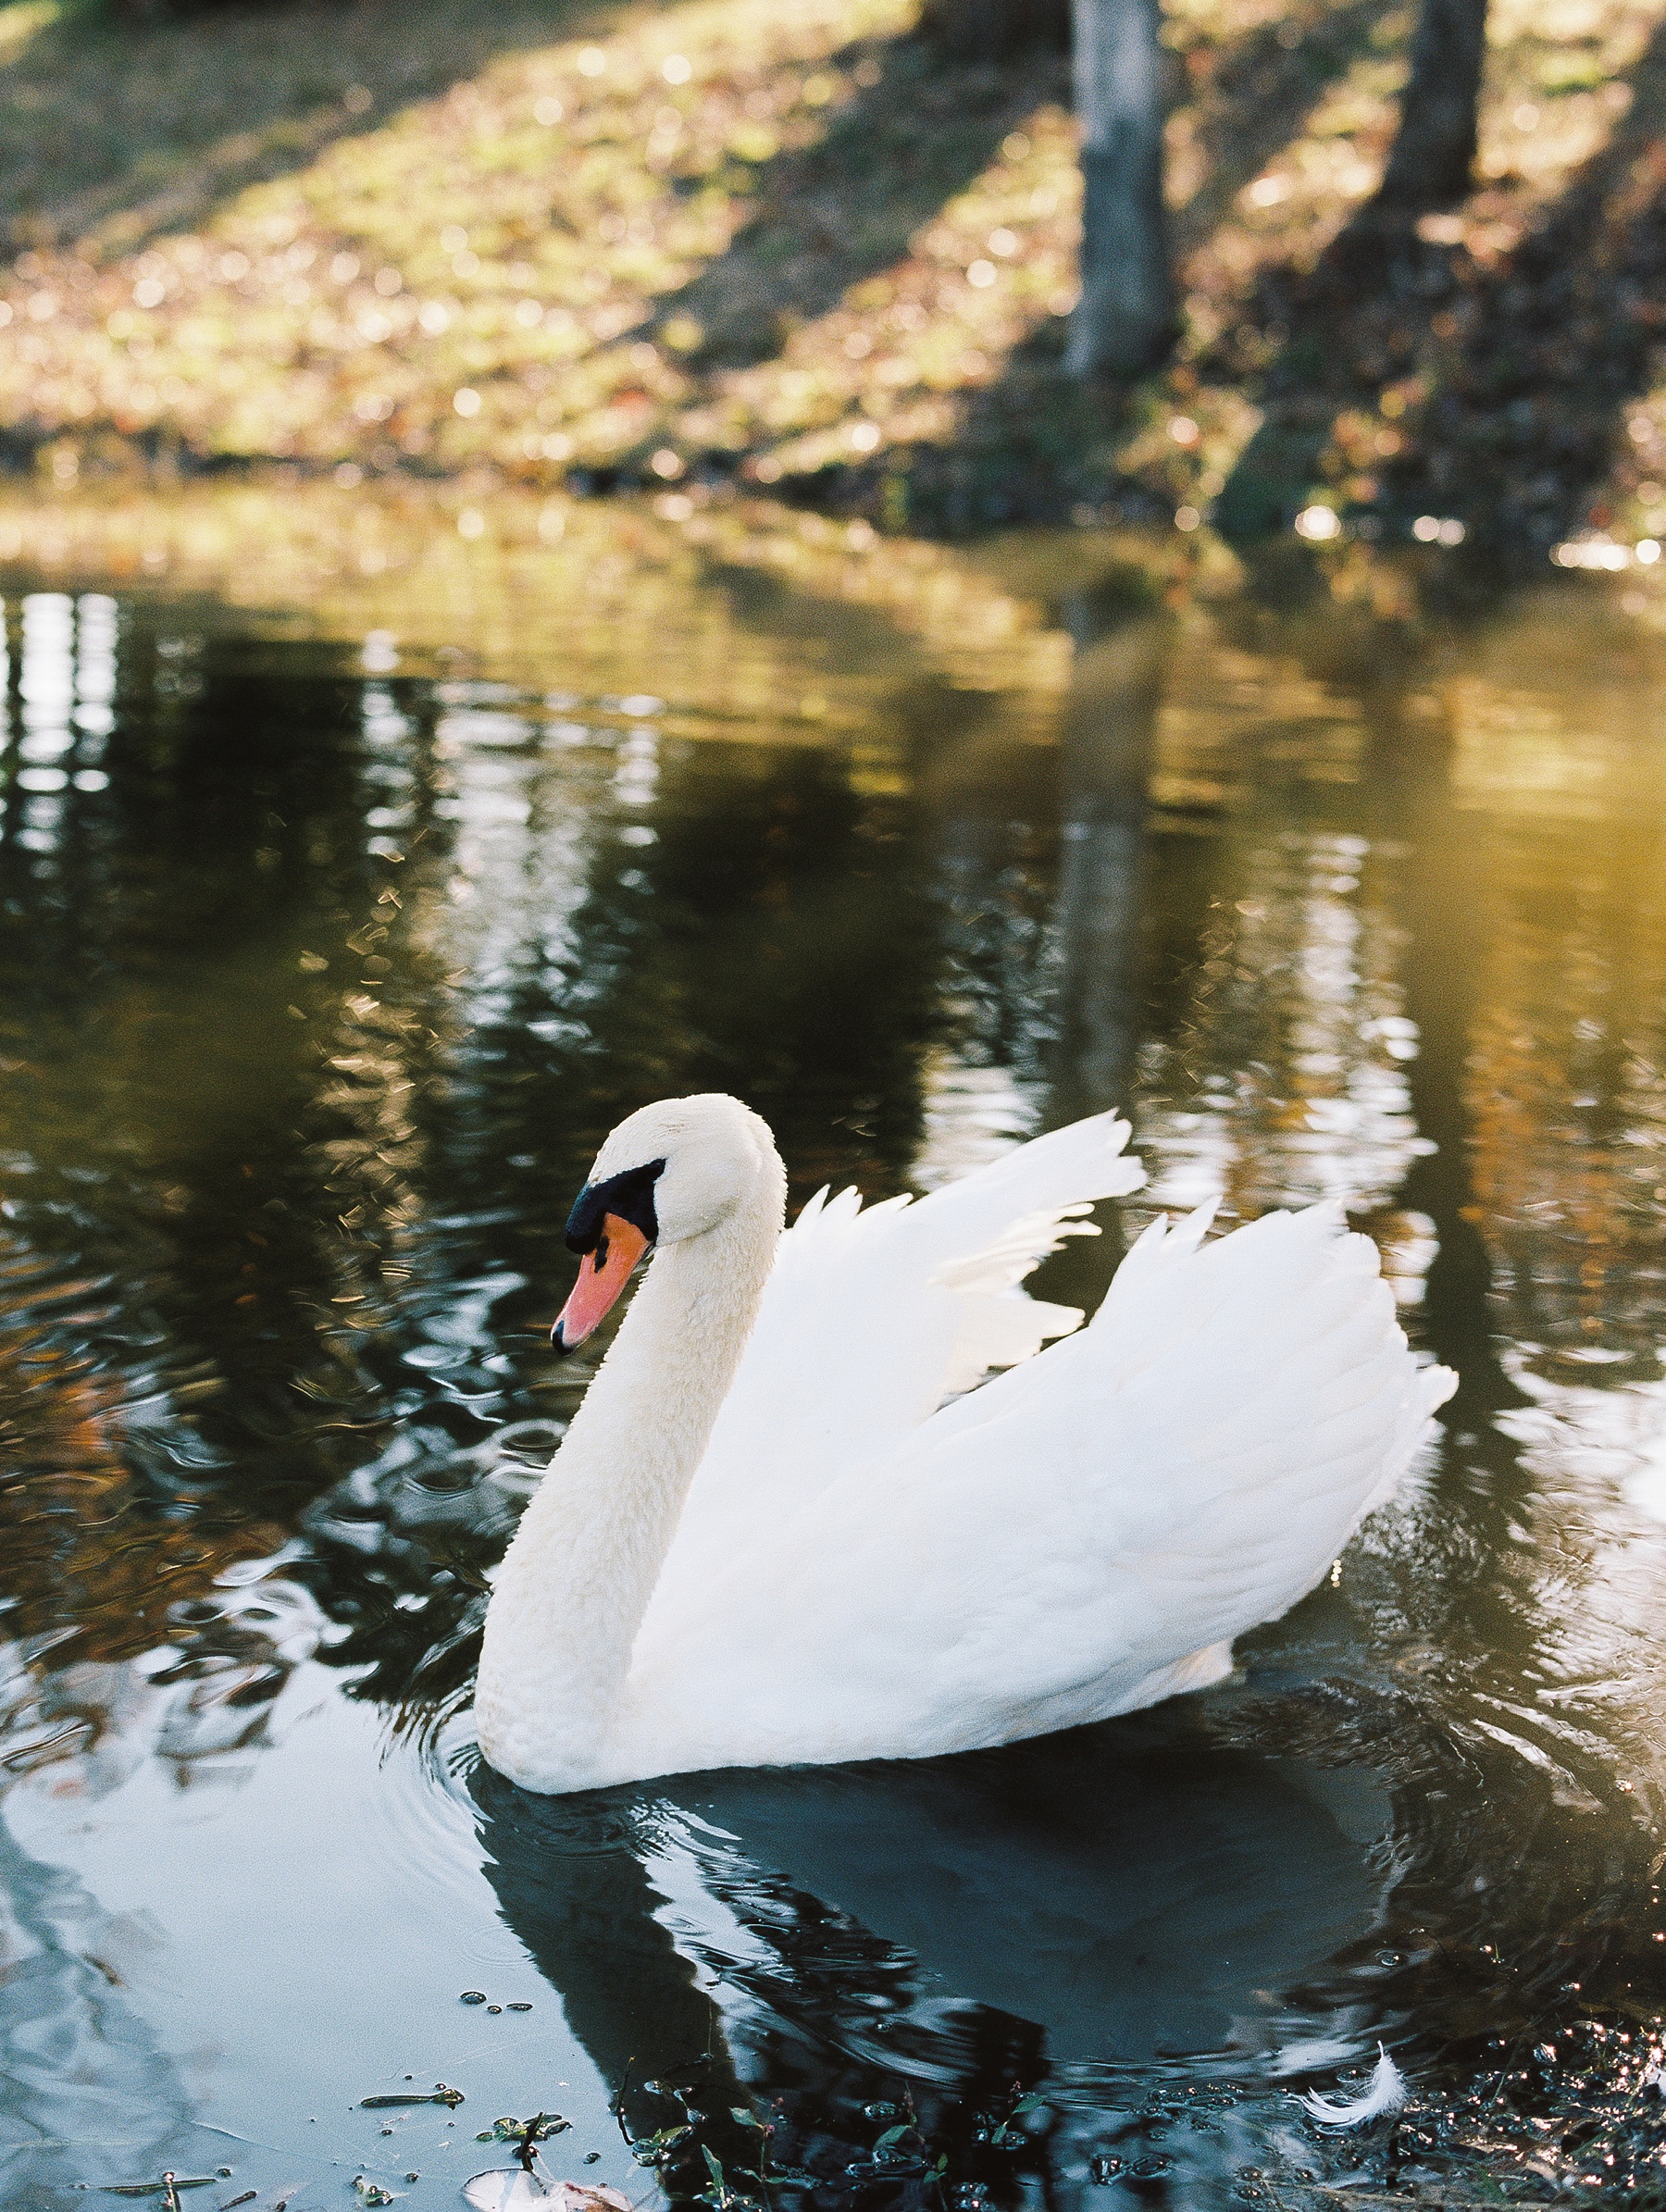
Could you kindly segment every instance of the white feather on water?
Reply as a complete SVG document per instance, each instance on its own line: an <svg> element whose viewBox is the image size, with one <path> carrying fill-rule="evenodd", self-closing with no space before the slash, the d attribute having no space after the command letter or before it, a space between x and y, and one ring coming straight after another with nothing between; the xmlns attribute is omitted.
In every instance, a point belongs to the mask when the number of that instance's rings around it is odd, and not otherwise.
<svg viewBox="0 0 1666 2212"><path fill-rule="evenodd" d="M1403 2076L1379 2042L1379 2059L1364 2092L1357 2098L1337 2103L1312 2092L1301 2100L1310 2116L1330 2126L1354 2127L1399 2110L1408 2100L1409 2091Z"/></svg>

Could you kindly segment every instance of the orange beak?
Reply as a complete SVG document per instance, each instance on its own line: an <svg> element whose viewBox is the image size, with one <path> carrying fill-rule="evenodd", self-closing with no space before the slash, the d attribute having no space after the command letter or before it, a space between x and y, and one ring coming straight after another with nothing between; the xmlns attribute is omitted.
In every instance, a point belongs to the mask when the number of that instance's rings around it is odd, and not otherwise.
<svg viewBox="0 0 1666 2212"><path fill-rule="evenodd" d="M610 1212L603 1216L602 1236L594 1250L582 1256L578 1278L552 1331L552 1341L558 1353L577 1348L596 1328L620 1297L634 1268L648 1247L648 1238L634 1224Z"/></svg>

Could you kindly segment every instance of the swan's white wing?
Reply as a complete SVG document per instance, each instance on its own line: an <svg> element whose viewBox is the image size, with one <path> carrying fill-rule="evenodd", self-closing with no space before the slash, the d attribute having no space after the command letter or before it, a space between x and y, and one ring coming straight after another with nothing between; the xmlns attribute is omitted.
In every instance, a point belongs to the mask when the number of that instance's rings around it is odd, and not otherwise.
<svg viewBox="0 0 1666 2212"><path fill-rule="evenodd" d="M782 1240L750 1343L693 1485L656 1599L686 1579L701 1581L731 1556L750 1530L794 1510L843 1470L894 1448L953 1393L967 1389L991 1368L1027 1361L1046 1340L1077 1327L1080 1311L1029 1299L1019 1286L1037 1263L1069 1235L1097 1233L1077 1218L1099 1198L1128 1192L1144 1180L1141 1165L1124 1155L1128 1125L1107 1113L1040 1137L920 1200L894 1199L863 1210L856 1192L814 1199Z"/></svg>
<svg viewBox="0 0 1666 2212"><path fill-rule="evenodd" d="M1151 1229L1128 1256L1094 1325L939 1412L901 1448L825 1486L802 1510L760 1528L637 1647L640 1722L714 1764L915 1755L1012 1739L1144 1704L1199 1676L1200 1658L1286 1609L1320 1580L1367 1511L1392 1494L1454 1378L1412 1360L1367 1238L1343 1234L1336 1209L1265 1219L1199 1249L1200 1223Z"/></svg>
<svg viewBox="0 0 1666 2212"><path fill-rule="evenodd" d="M1037 1533L1009 1551L1004 1587L938 1625L943 1696L973 1711L1006 1701L1014 1713L1055 1699L1117 1710L1162 1692L1164 1674L1286 1610L1320 1581L1367 1513L1392 1497L1455 1376L1412 1359L1369 1238L1345 1233L1339 1209L1326 1204L1295 1215L1276 1213L1200 1249L1202 1222L1152 1226L1125 1261L1099 1316L1056 1363L948 1410L922 1439L918 1500L926 1516L947 1504L950 1482L976 1484L986 1512L996 1512L1022 1452ZM1023 1667L1013 1667L1013 1637L1028 1649Z"/></svg>

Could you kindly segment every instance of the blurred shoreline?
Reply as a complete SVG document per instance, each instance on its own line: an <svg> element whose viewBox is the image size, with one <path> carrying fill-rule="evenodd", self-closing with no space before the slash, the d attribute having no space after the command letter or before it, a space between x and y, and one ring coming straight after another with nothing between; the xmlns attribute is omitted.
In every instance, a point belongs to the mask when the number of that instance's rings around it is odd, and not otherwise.
<svg viewBox="0 0 1666 2212"><path fill-rule="evenodd" d="M1190 0L1170 8L1169 193L1186 328L1175 363L1131 391L1075 386L1059 365L1074 290L1079 197L1064 60L1040 50L997 68L947 59L915 29L914 0L715 0L632 11L536 0L266 4L131 24L93 0L18 0L0 9L0 179L10 267L0 278L0 461L58 490L96 479L288 472L340 487L436 478L586 494L766 495L898 535L967 536L1020 524L1130 526L1252 543L1290 530L1389 547L1438 530L1510 569L1533 569L1582 533L1629 548L1666 531L1666 391L1655 388L1665 253L1661 34L1647 0L1516 0L1495 7L1476 193L1451 212L1393 217L1373 200L1393 125L1411 15L1330 0L1274 13L1256 0Z"/></svg>

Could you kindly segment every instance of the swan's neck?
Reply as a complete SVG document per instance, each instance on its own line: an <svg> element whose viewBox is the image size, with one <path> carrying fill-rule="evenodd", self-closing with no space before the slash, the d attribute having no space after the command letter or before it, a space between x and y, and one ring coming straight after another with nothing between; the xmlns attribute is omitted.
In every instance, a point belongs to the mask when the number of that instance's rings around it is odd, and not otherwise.
<svg viewBox="0 0 1666 2212"><path fill-rule="evenodd" d="M683 1502L744 1350L781 1231L784 1190L773 1176L770 1187L711 1231L660 1249L504 1560L489 1607L475 1709L481 1746L493 1766L527 1787L548 1792L582 1787L594 1778L622 1701L634 1641L677 1526Z"/></svg>

